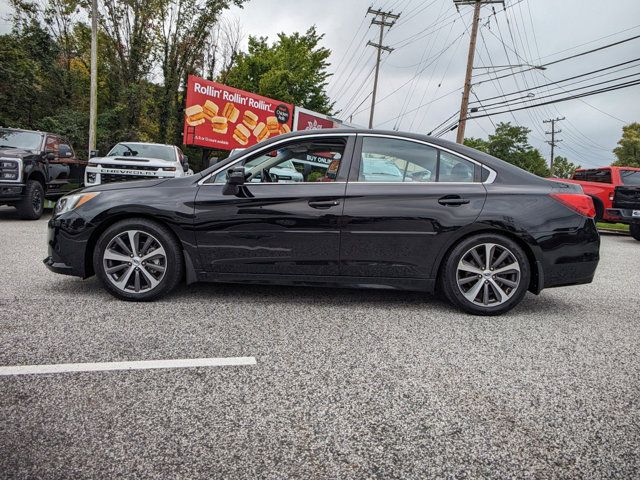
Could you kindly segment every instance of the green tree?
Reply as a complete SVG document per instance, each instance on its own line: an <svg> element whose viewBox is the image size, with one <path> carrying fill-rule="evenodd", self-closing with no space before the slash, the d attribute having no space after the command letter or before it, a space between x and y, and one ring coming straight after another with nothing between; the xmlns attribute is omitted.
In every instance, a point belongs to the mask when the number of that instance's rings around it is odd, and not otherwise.
<svg viewBox="0 0 640 480"><path fill-rule="evenodd" d="M181 94L181 80L183 83L188 74L196 70L196 62L201 61L202 53L211 31L218 21L222 11L233 5L241 6L244 0L165 0L161 9L161 20L158 32L158 54L164 81L160 88L162 100L159 105L159 127L158 136L161 141L181 143L182 125L182 115L178 113Z"/></svg>
<svg viewBox="0 0 640 480"><path fill-rule="evenodd" d="M551 175L554 177L564 179L568 179L572 177L576 169L581 168L580 166L570 162L566 157L558 156L554 158L553 167L551 170Z"/></svg>
<svg viewBox="0 0 640 480"><path fill-rule="evenodd" d="M528 142L528 137L530 130L525 127L518 126L514 126L508 123L499 123L496 127L495 133L489 136L487 140L473 138L465 139L465 145L478 149L539 176L549 176L549 169L545 160L537 149L533 148Z"/></svg>
<svg viewBox="0 0 640 480"><path fill-rule="evenodd" d="M613 151L618 160L612 164L616 166L623 166L640 167L640 123L635 122L623 127L623 133L621 138L618 142L618 146Z"/></svg>
<svg viewBox="0 0 640 480"><path fill-rule="evenodd" d="M318 46L324 35L317 34L316 27L310 27L305 34L295 33L288 35L280 33L276 42L270 46L266 37L249 37L248 52L239 55L234 66L227 71L223 71L219 77L220 81L229 85L323 113L328 114L332 112L333 105L325 91L327 85L330 50Z"/></svg>

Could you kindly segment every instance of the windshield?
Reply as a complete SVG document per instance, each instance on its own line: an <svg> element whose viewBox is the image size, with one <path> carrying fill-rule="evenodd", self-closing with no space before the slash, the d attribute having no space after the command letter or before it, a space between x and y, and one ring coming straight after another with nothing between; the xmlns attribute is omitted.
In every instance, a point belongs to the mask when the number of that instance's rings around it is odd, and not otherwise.
<svg viewBox="0 0 640 480"><path fill-rule="evenodd" d="M172 146L164 145L129 143L119 143L106 155L109 157L119 156L130 157L141 157L166 160L172 162L176 160L174 149Z"/></svg>
<svg viewBox="0 0 640 480"><path fill-rule="evenodd" d="M4 129L0 129L0 147L9 147L18 148L26 150L40 150L42 139L42 134L34 132L20 131Z"/></svg>
<svg viewBox="0 0 640 480"><path fill-rule="evenodd" d="M621 180L623 185L636 186L640 186L640 171L628 170L621 170Z"/></svg>

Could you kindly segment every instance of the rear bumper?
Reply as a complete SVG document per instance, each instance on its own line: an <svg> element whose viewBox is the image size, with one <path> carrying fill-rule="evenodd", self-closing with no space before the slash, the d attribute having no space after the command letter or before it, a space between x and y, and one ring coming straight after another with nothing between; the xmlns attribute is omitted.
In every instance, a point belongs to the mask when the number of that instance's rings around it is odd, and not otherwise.
<svg viewBox="0 0 640 480"><path fill-rule="evenodd" d="M539 240L541 255L540 261L542 273L539 289L591 283L594 277L599 261L600 238L595 223L592 219L585 219L583 225L575 231L553 233Z"/></svg>
<svg viewBox="0 0 640 480"><path fill-rule="evenodd" d="M612 208L606 210L607 216L614 221L622 223L640 223L640 217L636 216L635 218L633 215L633 209Z"/></svg>

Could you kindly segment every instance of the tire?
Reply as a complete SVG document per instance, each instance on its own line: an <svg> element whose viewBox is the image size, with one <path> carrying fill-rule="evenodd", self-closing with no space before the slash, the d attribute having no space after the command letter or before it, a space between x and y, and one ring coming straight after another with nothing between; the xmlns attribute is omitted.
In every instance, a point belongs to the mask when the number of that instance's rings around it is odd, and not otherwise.
<svg viewBox="0 0 640 480"><path fill-rule="evenodd" d="M21 219L30 220L37 220L42 216L44 209L44 189L41 183L35 180L29 180L26 184L24 191L23 197L16 206L16 208Z"/></svg>
<svg viewBox="0 0 640 480"><path fill-rule="evenodd" d="M117 222L106 230L97 241L93 256L94 271L106 289L117 298L129 301L150 301L166 295L174 289L182 279L184 268L184 259L180 243L169 229L159 223L146 219L134 218ZM132 244L136 246L132 251Z"/></svg>
<svg viewBox="0 0 640 480"><path fill-rule="evenodd" d="M442 289L447 299L456 306L469 313L476 315L500 315L512 309L522 300L529 286L531 275L531 270L528 258L520 246L509 238L496 234L480 234L465 239L454 246L446 257L440 280ZM491 263L490 267L486 269L487 245L489 245Z"/></svg>
<svg viewBox="0 0 640 480"><path fill-rule="evenodd" d="M630 233L633 238L638 241L640 241L640 223L635 223L630 225Z"/></svg>

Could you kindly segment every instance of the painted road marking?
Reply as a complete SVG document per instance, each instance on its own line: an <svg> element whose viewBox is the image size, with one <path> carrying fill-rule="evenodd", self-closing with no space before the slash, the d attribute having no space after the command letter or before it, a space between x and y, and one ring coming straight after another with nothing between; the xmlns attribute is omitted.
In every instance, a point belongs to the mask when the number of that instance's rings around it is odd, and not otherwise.
<svg viewBox="0 0 640 480"><path fill-rule="evenodd" d="M255 365L257 360L253 357L229 357L225 358L212 358L178 359L158 360L111 362L85 363L53 364L14 366L8 366L0 367L0 376L17 375L83 372L122 370L160 369L206 367L233 366Z"/></svg>

